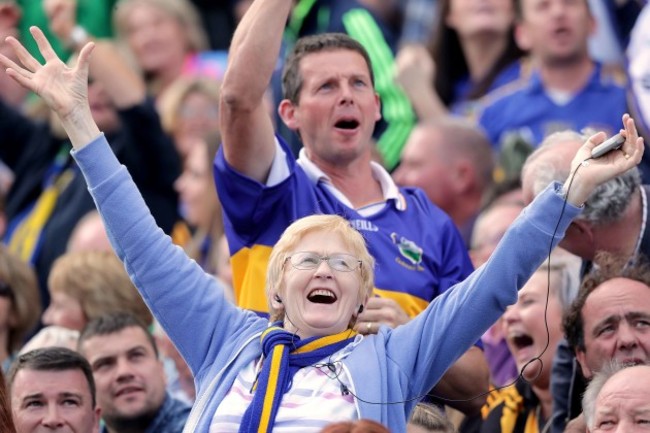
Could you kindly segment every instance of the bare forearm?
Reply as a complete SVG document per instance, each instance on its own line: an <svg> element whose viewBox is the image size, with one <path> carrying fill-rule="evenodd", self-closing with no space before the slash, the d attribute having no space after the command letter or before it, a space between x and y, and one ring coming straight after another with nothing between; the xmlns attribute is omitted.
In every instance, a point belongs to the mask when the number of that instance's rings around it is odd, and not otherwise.
<svg viewBox="0 0 650 433"><path fill-rule="evenodd" d="M222 85L220 111L220 121L224 155L229 164L237 171L261 182L265 182L275 154L273 126L264 103L264 95L269 83L278 58L284 27L292 5L292 0L256 0L242 20L235 33L231 46L229 64Z"/></svg>
<svg viewBox="0 0 650 433"><path fill-rule="evenodd" d="M410 99L417 116L422 121L429 121L443 117L449 113L447 109L444 105L435 91L431 86L426 86L428 87L421 88L420 91L409 94L409 99Z"/></svg>
<svg viewBox="0 0 650 433"><path fill-rule="evenodd" d="M229 65L223 81L222 90L222 98L225 103L240 106L244 109L250 109L262 104L262 100L278 58L285 25L292 6L292 0L256 0L242 19L234 34L229 52Z"/></svg>
<svg viewBox="0 0 650 433"><path fill-rule="evenodd" d="M432 391L432 394L437 397L441 397L442 402L468 415L476 414L484 404L486 400L486 395L478 396L487 392L489 387L489 370L483 353L478 347L472 347L452 365Z"/></svg>
<svg viewBox="0 0 650 433"><path fill-rule="evenodd" d="M72 145L76 150L86 145L100 135L100 131L93 119L90 109L86 104L70 112L65 118L61 118L62 124L69 138Z"/></svg>

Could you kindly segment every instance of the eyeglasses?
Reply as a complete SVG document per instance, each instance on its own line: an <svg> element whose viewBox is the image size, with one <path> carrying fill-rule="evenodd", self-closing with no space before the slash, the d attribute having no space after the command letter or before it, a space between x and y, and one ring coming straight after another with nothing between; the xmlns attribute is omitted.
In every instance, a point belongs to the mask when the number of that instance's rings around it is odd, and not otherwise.
<svg viewBox="0 0 650 433"><path fill-rule="evenodd" d="M326 261L331 269L344 272L351 272L361 267L362 261L350 254L333 254L329 256L321 256L317 253L313 252L298 252L286 258L285 264L288 260L295 269L304 270L312 270L318 267L322 261Z"/></svg>

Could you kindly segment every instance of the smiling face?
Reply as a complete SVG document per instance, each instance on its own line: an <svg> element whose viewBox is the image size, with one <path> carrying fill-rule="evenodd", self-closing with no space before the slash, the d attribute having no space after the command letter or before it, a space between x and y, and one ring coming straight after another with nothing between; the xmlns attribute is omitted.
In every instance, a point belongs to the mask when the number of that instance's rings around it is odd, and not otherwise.
<svg viewBox="0 0 650 433"><path fill-rule="evenodd" d="M338 49L308 54L301 60L299 68L302 79L302 85L298 102L294 104L285 99L280 105L280 113L285 123L293 130L298 130L310 158L319 165L337 165L343 162L355 160L361 155L370 156L370 139L376 122L381 117L378 97L373 88L367 64L363 57L355 51Z"/></svg>
<svg viewBox="0 0 650 433"><path fill-rule="evenodd" d="M588 297L582 309L584 340L584 350L577 349L576 355L585 377L590 378L608 362L613 360L623 364L637 364L650 362L650 288L643 283L625 278L616 278L606 281L595 289Z"/></svg>
<svg viewBox="0 0 650 433"><path fill-rule="evenodd" d="M285 313L284 328L297 334L302 338L335 334L347 329L352 317L357 314L360 305L364 304L367 298L361 294L361 271L359 266L348 272L332 269L326 260L321 261L314 269L296 269L289 258L284 264L282 280L280 284L278 295ZM289 254L290 256L302 252L312 252L321 257L343 254L354 256L341 235L337 233L315 231L305 234Z"/></svg>
<svg viewBox="0 0 650 433"><path fill-rule="evenodd" d="M88 382L82 371L77 369L58 371L23 369L17 372L12 385L11 400L12 412L17 431L21 433L55 432L68 433L89 433L99 431L99 408L93 408L91 392Z"/></svg>
<svg viewBox="0 0 650 433"><path fill-rule="evenodd" d="M549 385L550 369L557 344L562 337L561 320L562 312L557 293L560 282L557 272L551 272L551 286L546 314L549 334L548 341L548 346L544 352L547 342L547 334L544 318L546 297L548 285L548 276L546 271L537 271L520 291L517 303L507 309L504 315L504 331L509 349L515 361L519 371L526 366L522 375L528 380L534 380L534 386L546 389ZM536 361L527 366L525 365L535 357L540 356L544 367L540 374L539 370L540 364Z"/></svg>
<svg viewBox="0 0 650 433"><path fill-rule="evenodd" d="M91 365L97 388L97 399L103 418L109 426L135 419L153 418L161 406L165 396L165 381L162 363L157 357L153 347L144 330L136 326L131 326L114 333L103 335L95 335L83 341L81 351Z"/></svg>

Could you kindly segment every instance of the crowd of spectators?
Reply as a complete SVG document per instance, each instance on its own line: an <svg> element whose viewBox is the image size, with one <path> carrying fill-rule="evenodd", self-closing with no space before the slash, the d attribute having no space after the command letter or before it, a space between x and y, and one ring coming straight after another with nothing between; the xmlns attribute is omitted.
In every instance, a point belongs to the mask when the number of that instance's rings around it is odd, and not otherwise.
<svg viewBox="0 0 650 433"><path fill-rule="evenodd" d="M325 428L326 419L305 405L311 431L349 432L572 433L601 432L603 422L629 425L622 404L615 416L603 411L633 373L649 381L649 368L623 368L650 362L650 241L649 213L650 152L636 162L634 137L650 140L650 11L644 0L273 0L0 0L0 285L0 360L7 387L0 386L0 431L23 433L63 429L81 432L181 432L186 424L197 431L237 431L241 418L250 429L252 414L241 401L256 407L255 392L267 353L233 377L218 348L240 356L232 342L270 320L306 341L310 321L295 313L297 303L275 279L279 272L302 270L288 252L278 269L276 245L315 245L304 232L283 244L283 232L295 222L311 215L336 214L361 233L374 263L369 296L360 296L347 326L360 337L320 365L332 383L314 392L319 403L331 398L340 414ZM523 252L505 267L498 245L510 227L519 227L548 196L548 185L582 185L573 156L618 132L629 140L603 159L619 168L635 161L635 167L587 184L593 192L576 204L568 213L548 216L548 226L568 220L562 242L531 270L538 245L516 245ZM454 317L465 326L443 328L451 311L465 311L453 297L456 283L470 295L482 268L499 270L492 282L516 272L518 296L474 343L460 349L444 339L468 339L495 310L476 308L474 317ZM164 248L148 226L125 228L142 209L96 192L117 181L94 139L85 155L77 145L90 124L97 125L120 164L126 167L158 227L174 244ZM386 344L376 385L385 389L369 396L355 388L356 366L346 367L363 339ZM88 63L87 82L74 88L52 81L40 89L25 83L54 63L73 83ZM87 100L92 122L72 125L62 111L64 93ZM226 308L211 310L212 293L191 292L194 285L212 291L251 315L239 317ZM427 355L436 361L429 371L400 371L403 360ZM290 431L297 409L271 418L271 429ZM417 347L414 335L433 310L441 317ZM326 311L343 294L316 293L309 302ZM340 246L337 230L314 229L324 245ZM312 269L339 272L324 249ZM210 281L188 271L176 253L189 257ZM303 367L287 381L315 380ZM218 310L220 330L201 319ZM140 257L130 257L122 245L139 244ZM301 404L303 388L282 391ZM217 383L220 362L231 384ZM583 163L580 170L603 168L595 159ZM173 281L178 294L152 293L156 288L170 290ZM397 395L393 380L410 391ZM395 406L408 409L404 424ZM106 184L93 185L92 175Z"/></svg>

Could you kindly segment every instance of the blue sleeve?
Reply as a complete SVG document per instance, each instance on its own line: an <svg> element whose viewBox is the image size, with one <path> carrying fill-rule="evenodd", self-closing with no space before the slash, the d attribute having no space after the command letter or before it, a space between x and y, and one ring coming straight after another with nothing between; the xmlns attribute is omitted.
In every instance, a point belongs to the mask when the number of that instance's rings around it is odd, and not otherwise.
<svg viewBox="0 0 650 433"><path fill-rule="evenodd" d="M529 205L507 231L499 245L487 263L476 270L464 281L431 302L425 311L410 322L389 332L386 347L387 355L399 365L407 377L419 378L412 382L415 387L414 396L428 392L428 385L437 382L447 367L453 364L503 313L506 307L517 301L517 292L528 280L548 256L548 251L561 240L572 219L579 214L580 209L567 204L560 220L564 201L555 190L561 188L557 183L548 188ZM403 350L406 346L417 350Z"/></svg>
<svg viewBox="0 0 650 433"><path fill-rule="evenodd" d="M259 319L252 313L246 313L236 308L225 299L221 285L210 275L206 273L177 246L157 226L125 167L121 166L102 135L83 148L72 153L86 179L90 192L103 219L114 250L124 263L127 271L145 301L183 356L195 375L206 365L213 363L221 351L233 350L234 336L252 326L259 327Z"/></svg>

